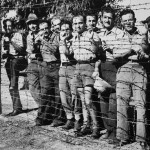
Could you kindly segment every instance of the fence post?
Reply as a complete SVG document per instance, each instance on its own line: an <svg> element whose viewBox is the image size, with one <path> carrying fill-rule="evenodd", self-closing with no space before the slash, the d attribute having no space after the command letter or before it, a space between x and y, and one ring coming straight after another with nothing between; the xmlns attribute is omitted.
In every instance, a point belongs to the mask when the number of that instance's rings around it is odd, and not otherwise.
<svg viewBox="0 0 150 150"><path fill-rule="evenodd" d="M2 109L1 98L1 66L0 68L0 115L2 113ZM0 18L0 41L1 41L2 33L1 35L2 29L1 21L2 21ZM1 42L0 43L0 64L1 62Z"/></svg>

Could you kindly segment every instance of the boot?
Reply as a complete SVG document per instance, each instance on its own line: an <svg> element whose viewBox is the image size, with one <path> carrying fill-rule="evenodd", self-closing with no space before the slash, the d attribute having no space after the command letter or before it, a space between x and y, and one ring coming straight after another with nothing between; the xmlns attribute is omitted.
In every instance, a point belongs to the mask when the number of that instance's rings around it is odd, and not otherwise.
<svg viewBox="0 0 150 150"><path fill-rule="evenodd" d="M90 124L88 123L86 124L84 124L81 130L82 135L87 135L92 133L91 130Z"/></svg>
<svg viewBox="0 0 150 150"><path fill-rule="evenodd" d="M95 139L99 138L100 136L100 129L98 128L94 128L91 136Z"/></svg>
<svg viewBox="0 0 150 150"><path fill-rule="evenodd" d="M12 99L13 106L13 110L22 110L22 105L20 99L20 97L18 89L12 88L14 89L9 89L10 94Z"/></svg>
<svg viewBox="0 0 150 150"><path fill-rule="evenodd" d="M62 129L68 130L73 128L74 126L74 124L73 119L68 119L65 125L61 127L64 128Z"/></svg>

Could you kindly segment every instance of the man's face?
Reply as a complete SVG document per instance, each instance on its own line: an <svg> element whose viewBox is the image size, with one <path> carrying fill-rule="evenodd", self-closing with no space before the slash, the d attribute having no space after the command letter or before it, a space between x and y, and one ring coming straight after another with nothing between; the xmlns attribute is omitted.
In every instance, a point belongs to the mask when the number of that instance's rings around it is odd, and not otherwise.
<svg viewBox="0 0 150 150"><path fill-rule="evenodd" d="M103 12L101 20L104 27L104 28L109 29L113 28L114 24L114 22L113 18L114 20L113 15L112 13Z"/></svg>
<svg viewBox="0 0 150 150"><path fill-rule="evenodd" d="M37 27L38 27L37 23L33 22L32 21L29 25L29 27L30 31L34 32L37 31Z"/></svg>
<svg viewBox="0 0 150 150"><path fill-rule="evenodd" d="M84 20L82 16L78 16L78 17L73 18L73 22L72 27L73 25L73 29L75 32L82 33L84 31L85 27L85 25Z"/></svg>
<svg viewBox="0 0 150 150"><path fill-rule="evenodd" d="M87 29L92 29L96 27L96 17L94 16L88 16L87 15L86 20Z"/></svg>
<svg viewBox="0 0 150 150"><path fill-rule="evenodd" d="M12 22L10 21L6 21L6 31L7 33L11 33L13 29L12 28Z"/></svg>
<svg viewBox="0 0 150 150"><path fill-rule="evenodd" d="M69 26L69 24L64 24L61 26L60 35L60 36L69 38L71 35L71 30Z"/></svg>
<svg viewBox="0 0 150 150"><path fill-rule="evenodd" d="M56 19L52 21L52 28L53 32L59 33L60 29L60 25L61 21L60 19Z"/></svg>
<svg viewBox="0 0 150 150"><path fill-rule="evenodd" d="M134 14L128 13L130 14L126 14L121 17L121 23L125 30L126 31L130 32L134 30L136 20L133 15Z"/></svg>
<svg viewBox="0 0 150 150"><path fill-rule="evenodd" d="M44 23L39 24L39 34L44 37L48 37L49 33L49 28L48 23L44 22Z"/></svg>

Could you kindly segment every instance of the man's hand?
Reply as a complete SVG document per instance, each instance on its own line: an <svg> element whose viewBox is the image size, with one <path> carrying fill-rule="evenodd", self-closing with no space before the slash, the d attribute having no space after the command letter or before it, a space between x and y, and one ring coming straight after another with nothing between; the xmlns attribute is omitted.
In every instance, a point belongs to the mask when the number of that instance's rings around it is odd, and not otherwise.
<svg viewBox="0 0 150 150"><path fill-rule="evenodd" d="M86 36L87 38L92 39L93 39L94 33L92 29L91 29L87 31Z"/></svg>
<svg viewBox="0 0 150 150"><path fill-rule="evenodd" d="M77 39L78 41L79 39L79 33L77 32L72 32L73 40L73 41Z"/></svg>
<svg viewBox="0 0 150 150"><path fill-rule="evenodd" d="M102 47L104 51L109 51L107 52L112 53L112 51L108 45L107 45L105 41L102 41Z"/></svg>
<svg viewBox="0 0 150 150"><path fill-rule="evenodd" d="M61 41L65 41L69 38L69 34L65 33L61 33L60 31L60 39Z"/></svg>
<svg viewBox="0 0 150 150"><path fill-rule="evenodd" d="M136 43L134 44L133 44L131 48L138 57L137 56L138 60L142 60L145 56L145 54L142 48L142 46Z"/></svg>
<svg viewBox="0 0 150 150"><path fill-rule="evenodd" d="M7 42L9 42L9 38L8 37L4 37L4 40Z"/></svg>
<svg viewBox="0 0 150 150"><path fill-rule="evenodd" d="M132 45L131 48L133 50L136 52L138 52L142 50L142 46L135 43L135 44Z"/></svg>
<svg viewBox="0 0 150 150"><path fill-rule="evenodd" d="M37 54L30 54L29 57L29 59L37 58L34 56Z"/></svg>
<svg viewBox="0 0 150 150"><path fill-rule="evenodd" d="M9 50L6 50L1 53L3 54L9 54Z"/></svg>
<svg viewBox="0 0 150 150"><path fill-rule="evenodd" d="M92 75L93 79L96 79L97 76L99 76L99 71L94 71Z"/></svg>
<svg viewBox="0 0 150 150"><path fill-rule="evenodd" d="M150 57L141 50L137 52L138 58L138 60L148 59Z"/></svg>

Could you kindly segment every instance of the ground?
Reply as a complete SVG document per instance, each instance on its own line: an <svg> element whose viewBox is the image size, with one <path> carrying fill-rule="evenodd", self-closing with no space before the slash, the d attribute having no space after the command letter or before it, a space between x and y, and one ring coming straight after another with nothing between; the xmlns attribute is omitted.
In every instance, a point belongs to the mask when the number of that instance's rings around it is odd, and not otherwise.
<svg viewBox="0 0 150 150"><path fill-rule="evenodd" d="M69 149L76 150L118 150L116 149L123 150L135 150L139 149L140 150L136 144L135 143L130 145L124 146L120 148L117 148L112 145L108 144L106 140L105 141L97 140L93 140L90 136L82 137L79 138L75 137L73 130L68 131L64 131L61 127L57 128L52 127L50 126L46 126L40 127L34 126L34 120L36 116L37 112L36 110L30 111L28 113L24 113L14 117L4 117L4 114L8 113L12 111L12 103L8 90L8 79L6 75L5 69L2 67L1 72L1 97L2 109L2 113L0 116L0 150L63 150L71 150ZM20 91L21 99L22 105L23 103L23 108L26 109L33 110L31 109L37 108L37 106L30 94L29 91L25 90L26 91ZM20 77L19 82L19 86L21 87L23 81L23 77Z"/></svg>

